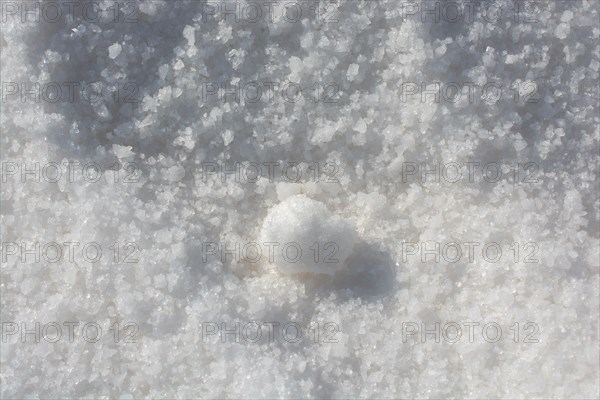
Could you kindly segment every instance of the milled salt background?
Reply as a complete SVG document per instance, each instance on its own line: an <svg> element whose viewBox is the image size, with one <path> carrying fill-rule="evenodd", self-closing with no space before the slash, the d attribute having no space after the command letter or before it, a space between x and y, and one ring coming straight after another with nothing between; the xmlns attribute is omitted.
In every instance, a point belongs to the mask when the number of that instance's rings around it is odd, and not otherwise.
<svg viewBox="0 0 600 400"><path fill-rule="evenodd" d="M54 23L46 20L22 22L2 0L2 146L1 394L5 398L597 398L599 394L598 308L599 292L598 193L599 3L593 0L540 2L529 13L516 13L514 1L494 2L504 15L496 19L479 8L470 21L453 22L449 16L423 23L412 7L422 2L339 1L333 22L327 10L318 19L305 14L298 23L280 18L285 1L279 1L274 9L275 20L237 21L207 14L198 1L144 1L134 6L136 23L117 19L107 10L98 22L77 12ZM340 271L329 275L291 274L275 264L207 255L205 243L244 244L261 240L261 229L268 238L326 237L352 248ZM202 98L208 83L297 82L304 88L334 84L337 102L262 98L257 102ZM7 83L98 83L102 88L132 82L116 96L105 90L101 101L36 101ZM401 175L412 163L442 166L452 162L499 163L506 172L497 182L464 178L454 183ZM205 165L232 166L244 162L300 163L305 174L298 184L262 176L256 182L206 173ZM454 102L406 93L410 83L501 83L503 98L496 102L483 102L481 91ZM457 262L411 254L405 243L480 243L471 262L465 255ZM305 336L295 343L279 334L252 342L246 335L236 344L235 325L252 322L300 325ZM65 253L56 263L21 252L47 243L79 242L72 261ZM97 183L81 179L81 165L93 163L107 169L116 163L133 168L133 180L121 169L118 182L108 169ZM308 179L306 171L313 164L337 163L336 182ZM511 179L510 167L531 162L537 169L533 182ZM66 173L55 183L48 165L79 162L72 181ZM485 243L500 243L504 252L500 261L489 262L480 255ZM97 263L81 255L83 245L96 242L103 252ZM84 338L81 327L92 322L103 329L98 342L93 327ZM264 220L277 205L276 219L289 214L289 224ZM423 328L435 331L436 322L452 329L432 334L421 335ZM206 335L223 324L235 333ZM454 323L462 328L462 336L452 344L456 331ZM517 260L509 246L515 242L520 250ZM524 262L533 249L537 263ZM137 104L123 100L134 91ZM68 322L78 323L69 339ZM496 339L495 324L503 329L500 339ZM319 341L309 328L320 328ZM115 3L99 2L105 11ZM123 262L133 252L134 262Z"/></svg>

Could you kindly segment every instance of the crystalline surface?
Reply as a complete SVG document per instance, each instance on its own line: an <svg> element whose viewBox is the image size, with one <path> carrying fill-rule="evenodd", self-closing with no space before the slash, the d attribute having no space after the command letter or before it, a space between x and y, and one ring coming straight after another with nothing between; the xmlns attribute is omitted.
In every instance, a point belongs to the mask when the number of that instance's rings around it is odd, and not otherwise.
<svg viewBox="0 0 600 400"><path fill-rule="evenodd" d="M279 0L256 21L253 6L263 1L165 1L116 2L93 1L102 11L95 20L92 5L56 22L32 19L33 1L0 1L1 92L0 123L2 261L0 273L1 398L473 398L599 398L599 140L600 2L596 0L415 2L398 0L321 2L317 18L311 2ZM248 260L252 254L236 254L250 242L300 243L306 258L291 264L277 252L275 262ZM303 330L302 340L282 340L282 328L291 321ZM250 321L279 323L272 341L265 325L257 342ZM85 340L83 327L90 322L102 327L102 337L96 343ZM325 263L328 241L336 242L338 263ZM452 21L453 4L475 13ZM221 336L223 322L229 332L239 323L248 329ZM458 178L452 163L472 165ZM56 250L50 243L61 244L62 258L50 263ZM496 243L502 248L501 258L490 262ZM62 327L62 338L52 342L55 332L54 321ZM62 88L62 101L51 101L57 85ZM310 246L317 241L320 249L316 263ZM69 341L68 321L79 323ZM242 13L220 18L225 7ZM481 179L485 165L489 178L502 171L500 179ZM454 242L460 244L462 257L456 262ZM31 333L36 323L40 323L40 341ZM78 242L70 259L67 242ZM494 342L495 326L502 328L500 340ZM305 3L301 17L294 12L299 3ZM94 338L95 328L88 324L86 334ZM38 83L39 101L30 93ZM451 84L463 86L459 97ZM70 82L75 98L67 100ZM95 261L96 243L103 252ZM56 180L56 164L64 167Z"/></svg>

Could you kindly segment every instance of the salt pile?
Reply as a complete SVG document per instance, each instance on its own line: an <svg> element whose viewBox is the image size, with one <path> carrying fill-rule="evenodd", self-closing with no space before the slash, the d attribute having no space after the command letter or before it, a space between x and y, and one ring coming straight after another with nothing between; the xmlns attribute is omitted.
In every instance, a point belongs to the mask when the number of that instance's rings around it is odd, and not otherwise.
<svg viewBox="0 0 600 400"><path fill-rule="evenodd" d="M534 2L524 1L273 1L141 1L133 3L97 0L69 5L65 2L1 1L1 193L2 261L0 273L1 397L15 398L599 398L599 139L600 3L594 0ZM279 253L256 261L253 242L299 243L306 258L293 262ZM333 248L337 264L323 261ZM319 257L309 248L319 242Z"/></svg>

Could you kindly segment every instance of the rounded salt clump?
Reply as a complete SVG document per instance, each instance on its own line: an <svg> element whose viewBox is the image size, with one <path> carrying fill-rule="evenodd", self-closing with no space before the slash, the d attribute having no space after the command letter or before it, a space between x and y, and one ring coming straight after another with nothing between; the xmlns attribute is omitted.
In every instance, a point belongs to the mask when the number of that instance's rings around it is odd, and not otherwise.
<svg viewBox="0 0 600 400"><path fill-rule="evenodd" d="M265 252L271 248L273 257L269 254L269 258L282 272L294 274L299 273L332 274L345 267L347 259L352 252L357 236L353 227L349 222L330 212L323 203L311 199L304 195L296 195L288 198L271 209L263 222L260 238L260 243Z"/></svg>

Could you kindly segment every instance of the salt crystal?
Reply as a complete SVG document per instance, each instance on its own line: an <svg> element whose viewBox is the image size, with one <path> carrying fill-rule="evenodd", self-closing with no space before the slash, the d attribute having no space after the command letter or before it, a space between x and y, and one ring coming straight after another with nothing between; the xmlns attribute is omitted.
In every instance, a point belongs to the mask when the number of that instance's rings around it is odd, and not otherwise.
<svg viewBox="0 0 600 400"><path fill-rule="evenodd" d="M568 22L572 20L574 15L572 11L570 10L565 10L561 16L560 20L563 22Z"/></svg>
<svg viewBox="0 0 600 400"><path fill-rule="evenodd" d="M359 68L358 64L350 64L347 71L347 79L350 81L354 81L354 80L358 74L359 70Z"/></svg>
<svg viewBox="0 0 600 400"><path fill-rule="evenodd" d="M177 182L181 180L185 175L185 169L179 165L175 165L165 170L164 175L165 179L170 182Z"/></svg>
<svg viewBox="0 0 600 400"><path fill-rule="evenodd" d="M560 39L565 39L570 31L570 26L564 23L560 23L556 28L554 33L556 37Z"/></svg>
<svg viewBox="0 0 600 400"><path fill-rule="evenodd" d="M184 39L185 37L188 42L188 46L193 46L195 43L195 30L192 26L186 25L184 28L183 33Z"/></svg>
<svg viewBox="0 0 600 400"><path fill-rule="evenodd" d="M227 146L233 142L234 136L233 132L231 130L227 130L222 133L222 136L225 146Z"/></svg>
<svg viewBox="0 0 600 400"><path fill-rule="evenodd" d="M113 153L118 157L116 158L123 159L129 157L134 154L131 146L122 146L115 144L113 144L112 149L113 149Z"/></svg>
<svg viewBox="0 0 600 400"><path fill-rule="evenodd" d="M182 60L181 59L177 59L174 66L174 70L181 70L185 66Z"/></svg>
<svg viewBox="0 0 600 400"><path fill-rule="evenodd" d="M360 119L357 123L355 127L355 130L360 133L364 133L363 134L367 132L367 125L365 120L364 119Z"/></svg>
<svg viewBox="0 0 600 400"><path fill-rule="evenodd" d="M120 54L122 50L122 46L120 44L116 43L115 43L108 48L109 53L109 57L112 59L114 59Z"/></svg>

